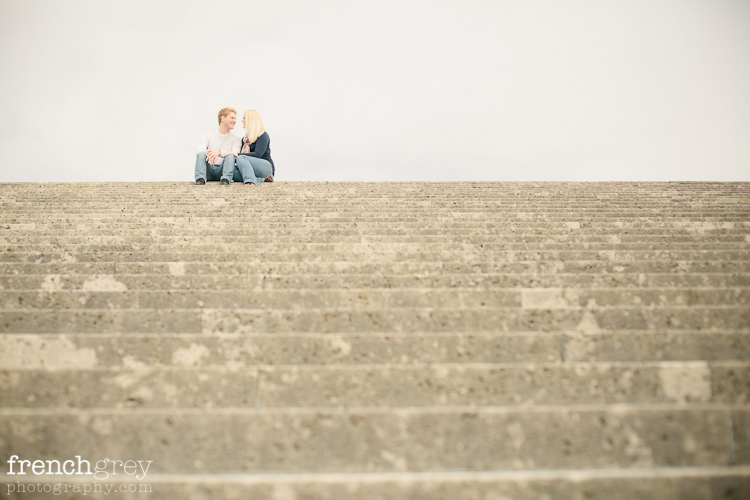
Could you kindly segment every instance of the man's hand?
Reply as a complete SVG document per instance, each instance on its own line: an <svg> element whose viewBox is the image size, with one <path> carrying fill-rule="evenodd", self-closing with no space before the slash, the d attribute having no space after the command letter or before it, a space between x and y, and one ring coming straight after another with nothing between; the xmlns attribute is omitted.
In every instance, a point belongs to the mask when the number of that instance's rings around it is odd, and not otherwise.
<svg viewBox="0 0 750 500"><path fill-rule="evenodd" d="M208 150L207 155L207 159L210 164L214 164L216 159L216 158L220 156L220 150L214 149L212 150Z"/></svg>

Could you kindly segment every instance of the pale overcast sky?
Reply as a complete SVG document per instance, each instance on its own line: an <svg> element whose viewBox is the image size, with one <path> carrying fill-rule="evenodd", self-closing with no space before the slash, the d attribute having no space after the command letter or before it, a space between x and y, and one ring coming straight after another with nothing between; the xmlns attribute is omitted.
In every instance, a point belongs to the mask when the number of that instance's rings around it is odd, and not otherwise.
<svg viewBox="0 0 750 500"><path fill-rule="evenodd" d="M192 181L195 149L201 134L216 127L219 108L258 109L264 117L279 180L414 180L437 181L464 180L719 180L750 181L750 0L386 0L359 2L350 0L200 1L170 0L0 0L0 145L4 153L0 181ZM238 120L235 134L244 133Z"/></svg>

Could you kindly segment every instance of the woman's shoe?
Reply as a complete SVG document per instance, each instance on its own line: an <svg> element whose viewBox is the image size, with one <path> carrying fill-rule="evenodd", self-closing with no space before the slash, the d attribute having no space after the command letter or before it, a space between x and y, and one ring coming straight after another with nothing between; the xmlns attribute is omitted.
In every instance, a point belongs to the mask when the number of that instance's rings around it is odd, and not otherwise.
<svg viewBox="0 0 750 500"><path fill-rule="evenodd" d="M264 181L265 182L274 182L273 175L269 175Z"/></svg>
<svg viewBox="0 0 750 500"><path fill-rule="evenodd" d="M255 186L255 184L251 182L247 182L243 184L245 184L245 186Z"/></svg>

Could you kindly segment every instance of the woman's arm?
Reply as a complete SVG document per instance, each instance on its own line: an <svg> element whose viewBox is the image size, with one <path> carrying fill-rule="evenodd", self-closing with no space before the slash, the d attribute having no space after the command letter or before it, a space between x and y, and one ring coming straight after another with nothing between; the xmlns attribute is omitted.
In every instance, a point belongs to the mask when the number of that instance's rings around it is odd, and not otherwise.
<svg viewBox="0 0 750 500"><path fill-rule="evenodd" d="M247 153L239 153L245 156L250 156L262 158L266 151L270 142L268 134L265 133L258 137L255 143L255 151Z"/></svg>

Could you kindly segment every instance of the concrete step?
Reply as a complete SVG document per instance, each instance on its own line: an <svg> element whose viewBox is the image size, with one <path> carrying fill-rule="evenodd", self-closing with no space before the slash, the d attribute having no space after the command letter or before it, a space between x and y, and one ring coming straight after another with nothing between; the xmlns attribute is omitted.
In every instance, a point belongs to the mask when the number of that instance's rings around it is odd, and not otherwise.
<svg viewBox="0 0 750 500"><path fill-rule="evenodd" d="M750 273L713 273L671 274L620 273L616 274L580 273L551 273L547 274L525 273L486 274L476 273L450 274L441 272L439 267L420 266L418 273L380 274L351 273L365 269L345 268L334 274L335 266L329 266L329 273L323 274L303 272L298 265L283 274L265 274L269 266L252 263L242 267L243 274L196 273L183 263L174 263L167 270L175 274L113 274L100 271L113 271L113 265L99 267L98 273L84 274L31 274L15 275L3 274L0 267L0 290L15 291L75 291L90 290L99 282L109 281L118 289L134 290L191 290L203 293L210 290L244 290L263 289L272 290L299 289L382 289L421 288L426 291L436 288L504 289L513 288L609 288L627 289L632 288L685 288L689 289L750 288ZM129 269L141 271L160 271L158 263L151 269ZM390 271L398 271L393 265ZM318 271L323 266L315 266Z"/></svg>
<svg viewBox="0 0 750 500"><path fill-rule="evenodd" d="M743 361L750 359L750 331L668 331L658 330L653 332L633 331L591 332L561 331L539 332L482 332L327 334L313 333L242 333L214 335L179 333L107 334L5 334L0 337L0 369L134 368L182 366L248 368L264 365L386 364L391 365L437 363L506 363L654 361Z"/></svg>
<svg viewBox="0 0 750 500"><path fill-rule="evenodd" d="M120 457L152 460L151 473L207 473L264 471L305 472L378 472L468 470L525 470L615 467L621 468L749 465L750 457L747 434L750 429L750 407L743 405L622 404L581 406L427 407L378 408L182 409L0 409L0 435L14 437L0 442L4 457L23 449L23 455L41 459L72 457ZM1 463L0 470L7 472L8 462ZM49 428L66 430L49 433Z"/></svg>
<svg viewBox="0 0 750 500"><path fill-rule="evenodd" d="M642 220L628 221L621 218L597 221L564 220L555 227L528 227L511 218L499 222L491 220L457 220L449 216L442 217L404 220L395 225L390 221L368 220L347 220L331 221L326 218L279 218L279 224L272 226L273 232L268 228L220 219L209 225L202 219L196 221L174 218L143 223L143 219L126 223L118 218L107 222L86 220L80 217L70 218L56 222L52 215L31 223L16 222L0 224L0 235L5 237L38 236L62 237L73 236L84 238L90 235L110 235L121 236L125 234L140 235L174 235L179 236L202 235L256 235L283 234L337 234L345 232L386 235L395 234L439 234L443 231L449 232L463 231L467 236L484 235L560 238L569 236L610 238L616 236L625 242L632 238L655 238L717 236L748 236L750 225L743 222L695 222L673 221L658 223L652 220Z"/></svg>
<svg viewBox="0 0 750 500"><path fill-rule="evenodd" d="M72 482L63 477L48 485L35 478L10 481L0 479L0 488L11 491L6 498L14 500L30 498L39 485L52 493L55 484L61 484L54 496L62 500L76 500L80 498L102 499L118 493L117 488L123 488L125 499L148 495L149 500L172 500L176 498L220 498L224 500L279 499L339 500L345 498L380 500L442 500L449 499L478 500L496 498L520 500L537 500L541 498L570 498L579 491L589 500L627 500L637 498L657 498L661 500L743 500L750 496L750 466L699 467L637 467L625 469L614 467L600 467L593 469L557 469L533 471L438 471L416 472L308 473L168 474L136 471L133 477L145 476L140 480L127 477L121 472L115 476L108 470L107 485L113 487L108 491L104 484Z"/></svg>
<svg viewBox="0 0 750 500"><path fill-rule="evenodd" d="M334 201L339 198L370 199L441 201L456 202L454 198L445 196L446 187L457 197L470 197L475 200L496 198L508 202L525 202L532 200L547 202L601 202L622 200L635 197L644 204L661 202L664 206L698 206L730 203L748 192L747 183L715 184L705 184L700 188L685 184L657 183L639 184L635 188L627 183L609 186L602 183L496 183L483 181L475 183L435 183L413 182L405 183L349 182L279 182L263 185L250 194L245 186L234 185L227 187L212 183L204 187L166 183L144 183L139 187L112 183L107 190L93 184L44 185L53 188L54 194L42 189L32 190L18 184L2 184L6 190L1 200L67 200L76 199L82 201L110 197L114 200L127 202L129 194L138 199L150 196L159 199L178 198L188 193L197 199L214 198L224 193L228 198L253 200L265 196L297 196L313 202Z"/></svg>
<svg viewBox="0 0 750 500"><path fill-rule="evenodd" d="M114 216L83 214L57 215L46 213L35 217L25 213L15 217L7 217L0 221L0 227L7 232L82 228L88 226L121 229L151 227L158 229L180 228L185 230L210 228L241 229L248 226L246 217L252 217L256 224L261 221L271 229L289 224L293 227L312 227L321 222L323 229L339 225L375 226L401 224L419 225L423 220L426 227L444 224L480 224L484 227L496 226L532 232L541 230L568 231L613 229L626 230L630 228L669 230L674 229L698 232L720 229L746 234L748 214L716 215L707 214L679 215L660 214L646 217L628 214L595 218L571 213L567 208L563 217L542 217L532 220L514 218L513 214L498 215L496 211L488 212L437 212L433 210L417 213L412 209L401 212L380 212L366 211L349 213L328 211L284 214L277 212L267 215L260 211L240 216L231 212L217 216L207 216L182 214L169 217L144 214L137 216L124 215Z"/></svg>
<svg viewBox="0 0 750 500"><path fill-rule="evenodd" d="M241 227L249 215L255 220L290 222L302 226L310 226L319 221L326 224L343 222L349 225L380 226L387 222L400 221L412 224L424 219L428 225L434 224L488 227L493 223L501 228L506 227L537 228L548 227L571 230L601 228L682 229L696 231L717 230L742 231L747 228L747 217L750 210L732 206L698 211L683 207L671 210L658 205L646 210L632 211L624 207L603 211L587 206L540 206L536 205L504 207L489 202L485 207L459 207L404 205L397 206L359 205L354 201L347 200L348 209L340 204L304 208L282 208L272 211L259 210L255 199L250 205L226 204L220 208L179 206L160 207L144 210L128 207L112 210L100 210L83 207L76 209L47 211L38 208L4 212L0 217L3 229L24 229L18 224L37 224L42 227L55 225L116 223L114 224L154 224L175 223L179 225L216 223ZM289 205L306 203L300 200L285 200Z"/></svg>
<svg viewBox="0 0 750 500"><path fill-rule="evenodd" d="M0 262L0 275L10 276L28 274L42 275L85 274L97 275L104 274L157 274L177 276L192 275L278 275L282 276L315 274L332 275L368 274L378 276L415 274L425 276L437 274L444 275L471 275L478 277L490 274L519 275L523 278L550 274L597 275L602 279L621 278L628 282L630 275L647 277L654 274L677 276L722 276L740 278L749 274L750 261L701 261L681 260L635 261L619 260L527 261L499 262L490 260L467 262L460 260L420 260L416 261L373 259L358 261L325 260L317 261L280 261L254 258L246 261L203 262L179 260L166 260L158 262L125 262L117 261L95 262L77 262L70 255L64 262L51 262L47 259L42 259L38 262Z"/></svg>
<svg viewBox="0 0 750 500"><path fill-rule="evenodd" d="M397 311L377 309L359 311L335 307L319 310L203 309L90 309L72 310L36 309L0 311L0 329L9 333L134 333L259 333L288 332L331 333L443 332L550 331L554 330L597 331L631 330L638 331L727 330L750 331L750 309L746 306L667 307L656 309L633 307L610 307L554 309L520 309L516 307L472 308L402 308Z"/></svg>
<svg viewBox="0 0 750 500"><path fill-rule="evenodd" d="M527 309L574 309L590 307L621 307L630 308L635 305L655 309L682 307L750 306L750 287L693 289L689 288L630 289L592 288L579 289L573 288L488 289L464 288L406 288L391 290L365 288L339 289L245 289L202 291L198 290L128 291L127 286L113 275L101 277L84 282L83 291L0 291L0 309L7 310L52 309L189 309L240 309L287 310L345 308L356 311L413 308L443 308L448 309L513 307Z"/></svg>
<svg viewBox="0 0 750 500"><path fill-rule="evenodd" d="M746 404L750 388L750 362L699 362L618 363L585 362L571 363L385 365L365 365L259 366L250 369L220 368L153 368L0 370L0 383L7 392L3 402L4 408L228 408L417 407L565 405L675 403L690 405L707 403Z"/></svg>
<svg viewBox="0 0 750 500"><path fill-rule="evenodd" d="M337 195L357 198L386 196L396 199L420 199L436 195L438 200L445 199L445 188L450 188L457 194L468 193L478 198L490 194L500 194L504 199L575 200L583 199L588 200L615 199L636 195L644 202L655 202L660 200L666 205L681 203L690 205L699 204L704 200L715 203L724 203L733 196L748 192L747 183L702 183L694 185L689 183L605 183L509 182L491 182L485 181L465 183L429 182L331 182L285 181L265 184L251 194L243 185L221 186L216 182L209 182L205 187L197 187L188 183L157 182L132 185L125 183L107 183L43 184L54 189L53 194L38 185L36 190L22 183L2 183L6 190L2 198L16 199L15 194L24 193L24 199L32 199L36 196L45 200L73 198L84 200L95 197L122 196L132 193L138 197L150 196L165 197L175 194L190 193L196 197L207 196L215 197L217 193L224 192L233 197L253 199L258 196L275 192L287 194L296 193L314 200L328 200L333 195Z"/></svg>
<svg viewBox="0 0 750 500"><path fill-rule="evenodd" d="M373 198L339 197L325 201L310 200L293 194L271 193L264 197L249 198L215 195L202 197L191 197L187 193L181 198L166 200L133 197L127 200L111 201L100 199L93 203L83 203L74 199L52 201L56 204L53 214L61 215L129 216L133 214L144 214L156 217L190 215L209 217L218 217L224 215L236 216L231 209L241 208L248 212L261 213L259 205L283 198L285 203L273 212L279 214L315 214L323 211L338 214L364 213L428 212L432 209L460 215L475 214L518 215L532 220L534 209L541 209L539 217L543 217L548 213L554 216L567 212L590 218L613 217L677 217L685 219L711 217L717 220L737 220L737 215L746 215L749 210L738 197L723 203L710 204L703 200L694 205L680 204L669 206L659 202L639 203L637 198L627 197L616 200L596 201L587 200L546 202L542 200L505 200L497 196L475 199L458 193L454 202L443 202L439 196L420 199L391 199L385 196ZM40 207L51 202L47 200L38 200L35 205L25 204L4 204L8 220L27 212L35 216L42 213Z"/></svg>
<svg viewBox="0 0 750 500"><path fill-rule="evenodd" d="M453 230L438 234L418 234L404 235L364 233L350 231L335 233L282 232L244 235L227 234L153 235L125 235L97 236L92 235L56 237L48 235L31 234L18 234L0 237L0 243L4 250L47 249L51 247L72 247L84 245L98 246L137 245L190 245L199 248L205 245L229 245L246 244L261 245L287 243L381 243L404 244L424 243L451 244L459 243L484 245L489 248L497 247L523 249L535 244L543 248L562 248L566 245L586 249L624 249L628 250L649 249L707 249L740 249L749 247L745 234L725 235L691 235L679 236L661 235L657 237L653 235L637 236L623 242L620 236L600 235L467 235L467 230Z"/></svg>
<svg viewBox="0 0 750 500"><path fill-rule="evenodd" d="M125 237L134 242L152 242L159 239L183 241L197 240L201 242L215 241L222 242L253 240L276 240L355 236L377 238L387 241L397 238L426 236L435 238L461 236L468 240L488 238L505 242L546 242L565 241L619 243L662 242L672 243L691 242L729 242L746 243L750 228L710 230L691 230L671 227L644 229L629 228L626 233L612 228L597 228L530 230L491 224L451 224L444 222L429 224L402 224L397 227L387 224L326 224L322 222L316 226L309 224L288 224L270 231L266 227L260 228L243 226L214 228L210 227L192 228L157 228L141 226L129 228L127 232L104 225L86 224L75 227L61 227L54 229L35 224L35 230L12 230L0 228L0 238L6 243L21 242L63 243L96 242L122 242Z"/></svg>
<svg viewBox="0 0 750 500"><path fill-rule="evenodd" d="M461 238L447 238L443 240L432 238L412 238L408 241L382 241L357 237L347 237L342 239L336 238L333 242L329 239L313 242L293 238L286 241L245 241L202 243L187 240L163 243L157 242L136 243L126 240L118 243L94 244L85 242L68 244L55 243L11 244L0 244L0 252L55 254L60 252L93 254L141 251L145 246L158 253L181 252L187 251L201 253L219 252L223 253L230 252L247 253L249 247L262 253L281 252L285 250L296 252L309 250L315 252L348 251L359 253L363 251L386 252L413 251L428 246L436 251L454 252L464 250L489 253L567 251L588 252L614 252L618 253L643 252L735 252L744 256L750 255L750 243L641 243L625 244L565 242L509 243L477 239L474 243Z"/></svg>
<svg viewBox="0 0 750 500"><path fill-rule="evenodd" d="M606 209L610 203L636 198L640 202L637 206L659 203L666 207L685 206L698 207L730 204L743 198L748 191L746 183L737 183L725 189L721 186L715 185L703 190L692 189L688 186L670 186L658 183L633 189L624 184L618 186L621 190L609 189L602 184L560 185L551 184L533 186L525 183L518 184L516 190L504 185L485 182L471 186L460 185L453 183L438 183L431 185L416 183L383 184L372 182L354 184L344 183L310 183L286 182L262 186L252 194L245 187L237 185L226 187L209 183L208 189L159 183L157 187L144 185L143 189L118 185L106 190L94 191L95 186L53 186L45 184L55 190L52 197L48 192L30 190L3 184L6 191L0 200L21 203L31 200L58 201L68 201L75 200L83 203L110 197L113 202L124 203L149 197L159 200L181 200L187 195L197 200L220 198L224 193L227 199L252 201L259 198L285 196L302 198L312 203L323 203L345 199L366 200L439 202L456 203L463 198L474 200L494 200L509 203L526 203L530 201L549 203L598 203ZM453 196L446 197L446 188L450 189Z"/></svg>
<svg viewBox="0 0 750 500"><path fill-rule="evenodd" d="M460 248L426 251L422 245L420 249L409 247L396 247L373 249L371 244L351 244L329 245L322 244L316 249L310 245L295 245L293 249L278 247L261 247L250 253L245 245L244 252L217 245L212 251L198 252L188 250L184 247L176 246L173 251L163 252L139 249L116 251L74 251L58 250L47 252L0 252L0 262L36 262L45 263L68 262L231 262L239 263L256 261L275 262L321 261L332 262L365 260L370 261L403 261L482 262L564 261L619 260L634 263L646 261L705 261L740 262L744 264L743 272L748 269L747 264L750 260L750 250L707 250L703 251L683 250L644 250L640 251L614 250L591 251L587 250L530 250L526 251L486 250L478 246Z"/></svg>

